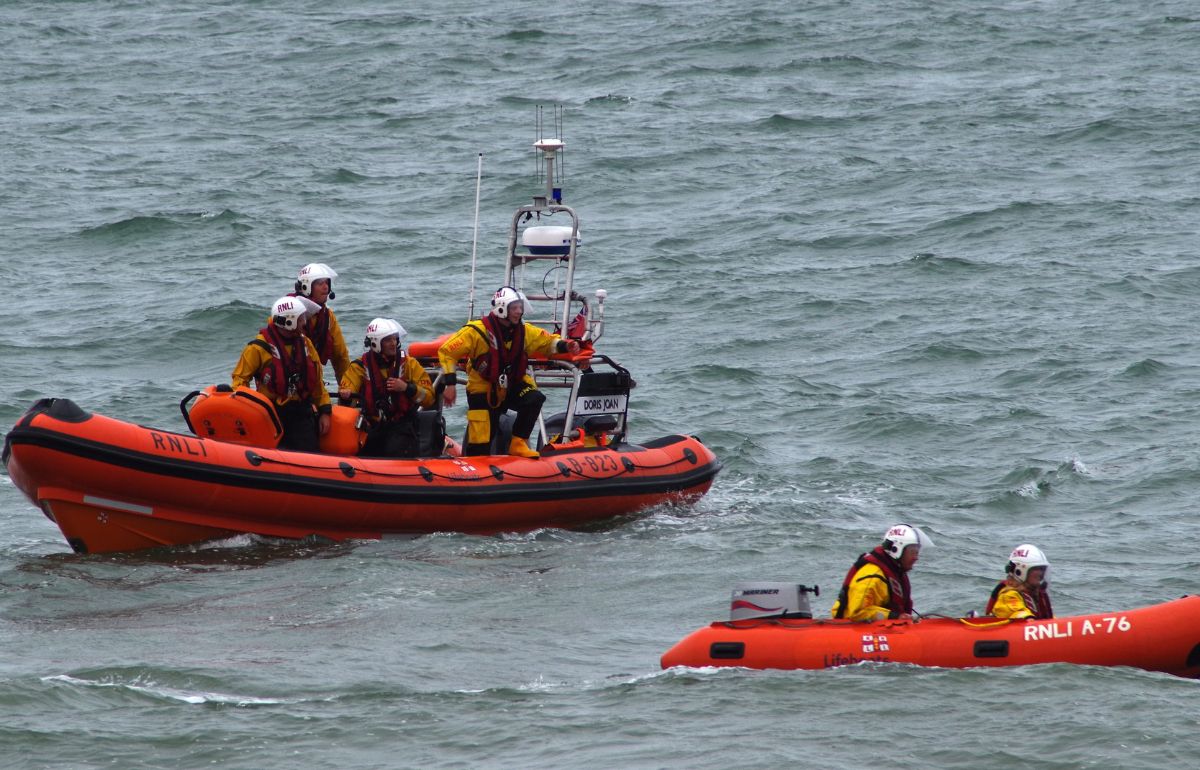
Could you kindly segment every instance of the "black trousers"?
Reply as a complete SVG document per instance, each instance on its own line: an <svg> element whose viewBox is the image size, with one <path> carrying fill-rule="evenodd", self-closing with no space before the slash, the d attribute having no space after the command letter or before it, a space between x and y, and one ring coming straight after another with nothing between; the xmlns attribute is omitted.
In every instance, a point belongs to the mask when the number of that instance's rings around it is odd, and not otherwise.
<svg viewBox="0 0 1200 770"><path fill-rule="evenodd" d="M490 414L490 435L486 441L475 443L468 443L465 448L465 455L485 455L491 453L492 438L496 436L500 416L510 410L517 412L512 431L512 436L528 440L545 401L545 395L536 388L522 382L519 388L509 390L505 399L498 407L493 408L489 407L487 394L467 394L468 410L488 410ZM507 451L508 447L497 447L496 452L503 453Z"/></svg>
<svg viewBox="0 0 1200 770"><path fill-rule="evenodd" d="M367 439L359 453L360 456L373 457L406 458L414 458L419 456L420 450L417 424L415 419L380 423L369 430Z"/></svg>
<svg viewBox="0 0 1200 770"><path fill-rule="evenodd" d="M318 452L320 447L317 418L310 401L294 401L276 407L278 416L283 427L283 434L278 448L308 452Z"/></svg>

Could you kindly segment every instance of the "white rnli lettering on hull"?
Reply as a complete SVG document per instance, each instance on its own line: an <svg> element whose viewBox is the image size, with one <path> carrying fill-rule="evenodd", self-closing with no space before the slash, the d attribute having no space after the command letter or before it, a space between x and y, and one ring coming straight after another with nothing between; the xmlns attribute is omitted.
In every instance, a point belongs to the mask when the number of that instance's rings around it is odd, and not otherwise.
<svg viewBox="0 0 1200 770"><path fill-rule="evenodd" d="M1085 636L1099 634L1123 633L1132 629L1132 624L1126 616L1108 616L1093 620L1085 618L1080 621L1079 636ZM1073 636L1074 628L1073 621L1034 624L1030 623L1024 627L1024 641L1038 641L1049 639L1069 638Z"/></svg>
<svg viewBox="0 0 1200 770"><path fill-rule="evenodd" d="M1073 629L1071 620L1064 623L1054 622L1024 626L1024 641L1038 641L1049 639L1071 638Z"/></svg>
<svg viewBox="0 0 1200 770"><path fill-rule="evenodd" d="M1121 633L1129 631L1133 626L1126 616L1109 616L1092 621L1087 619L1083 620L1081 626L1081 636L1090 634L1105 633L1110 634L1116 632Z"/></svg>

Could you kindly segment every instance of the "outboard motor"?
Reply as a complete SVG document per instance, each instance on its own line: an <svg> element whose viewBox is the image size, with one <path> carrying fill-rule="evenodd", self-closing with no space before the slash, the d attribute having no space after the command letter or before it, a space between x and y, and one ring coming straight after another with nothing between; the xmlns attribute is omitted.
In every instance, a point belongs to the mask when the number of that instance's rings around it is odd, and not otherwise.
<svg viewBox="0 0 1200 770"><path fill-rule="evenodd" d="M800 584L777 582L748 582L736 584L732 594L731 605L731 621L767 618L785 618L812 619L812 614L808 594L819 596L819 585L810 587Z"/></svg>

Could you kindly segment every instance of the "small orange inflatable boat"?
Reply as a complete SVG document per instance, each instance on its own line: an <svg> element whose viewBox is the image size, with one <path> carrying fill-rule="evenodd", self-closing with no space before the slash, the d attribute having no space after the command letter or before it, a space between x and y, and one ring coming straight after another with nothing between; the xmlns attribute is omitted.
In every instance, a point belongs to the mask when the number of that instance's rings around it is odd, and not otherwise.
<svg viewBox="0 0 1200 770"><path fill-rule="evenodd" d="M807 601L790 617L755 617L714 623L687 636L662 656L662 667L743 667L757 669L822 669L870 661L956 668L1062 663L1108 666L1129 666L1191 678L1200 678L1200 595L1131 610L1042 620L1002 620L994 618L928 618L917 621L892 620L869 622L805 618Z"/></svg>
<svg viewBox="0 0 1200 770"><path fill-rule="evenodd" d="M638 445L620 441L605 446L546 448L539 460L507 456L453 457L437 449L435 456L418 459L363 458L350 454L317 454L274 449L279 433L264 423L263 398L210 390L190 414L195 436L159 430L89 413L68 399L44 399L33 405L6 437L2 456L13 483L59 527L74 550L85 554L192 543L239 533L295 538L318 535L337 540L450 531L480 534L576 526L634 512L661 502L696 499L707 491L722 464L696 437L672 435ZM329 437L344 449L356 447L356 432L344 406ZM222 405L230 410L199 408L204 403Z"/></svg>

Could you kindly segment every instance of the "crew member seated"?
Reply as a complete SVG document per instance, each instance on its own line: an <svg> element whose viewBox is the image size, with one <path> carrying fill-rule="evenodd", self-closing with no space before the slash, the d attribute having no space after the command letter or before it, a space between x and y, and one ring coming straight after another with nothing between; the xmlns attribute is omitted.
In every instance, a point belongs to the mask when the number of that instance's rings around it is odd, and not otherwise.
<svg viewBox="0 0 1200 770"><path fill-rule="evenodd" d="M399 345L406 332L396 320L388 318L376 318L368 324L364 341L365 352L362 357L353 361L341 379L339 396L342 401L358 400L368 433L366 441L359 453L363 456L402 458L416 458L420 451L419 430L417 414L420 407L431 407L434 402L433 388L428 374L416 359L406 355Z"/></svg>
<svg viewBox="0 0 1200 770"><path fill-rule="evenodd" d="M485 455L490 453L492 437L497 429L500 415L509 410L516 412L508 454L529 458L538 458L540 454L529 446L529 439L545 399L527 370L530 356L548 357L552 352L576 354L580 349L579 341L561 337L522 320L527 302L523 294L507 285L497 290L492 299L490 312L481 319L469 322L442 344L438 352L446 383L443 400L448 407L456 402L456 363L465 358L467 362L467 455Z"/></svg>
<svg viewBox="0 0 1200 770"><path fill-rule="evenodd" d="M1053 611L1048 591L1047 575L1049 568L1049 561L1039 547L1031 544L1020 544L1011 553L1006 568L1006 577L993 589L984 614L999 618L1022 619L1026 618L1041 619L1053 619Z"/></svg>
<svg viewBox="0 0 1200 770"><path fill-rule="evenodd" d="M832 607L832 617L860 621L891 619L912 619L913 605L910 583L907 574L918 560L922 547L933 545L932 540L917 527L905 524L896 524L887 531L881 545L866 553L861 554L847 573L837 600Z"/></svg>
<svg viewBox="0 0 1200 770"><path fill-rule="evenodd" d="M284 296L273 304L268 324L244 349L232 374L232 387L246 386L252 379L258 391L272 398L283 429L283 435L278 446L285 449L313 452L319 451L319 435L325 435L330 430L332 405L322 380L322 367L316 350L304 333L307 314L320 311L319 305L301 296Z"/></svg>

